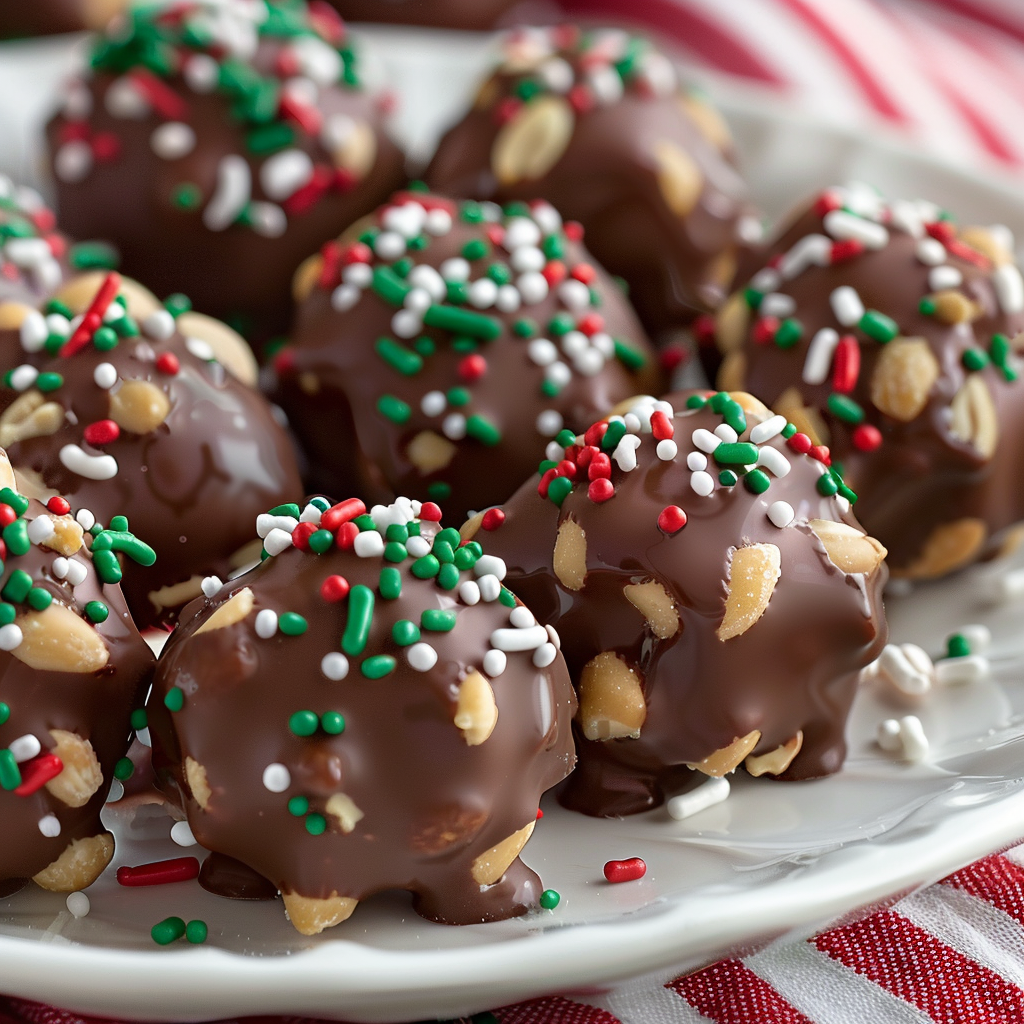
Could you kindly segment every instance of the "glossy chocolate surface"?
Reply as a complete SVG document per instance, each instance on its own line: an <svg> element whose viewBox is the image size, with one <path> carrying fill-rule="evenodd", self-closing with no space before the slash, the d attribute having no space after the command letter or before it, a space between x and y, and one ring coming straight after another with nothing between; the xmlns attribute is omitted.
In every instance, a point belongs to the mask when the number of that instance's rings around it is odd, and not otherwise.
<svg viewBox="0 0 1024 1024"><path fill-rule="evenodd" d="M470 112L444 136L425 177L437 191L503 202L541 197L551 202L567 218L582 222L593 255L610 273L622 276L629 284L631 299L651 334L687 325L699 313L719 306L732 280L737 245L749 202L746 187L736 169L727 127L705 100L680 88L672 64L646 41L618 31L586 32L566 27L517 31L507 42L502 64L482 86Z"/></svg>
<svg viewBox="0 0 1024 1024"><path fill-rule="evenodd" d="M880 653L887 633L880 597L887 572L878 565L869 574L844 572L834 564L808 521L819 518L856 527L856 520L842 496L821 494L818 482L831 475L820 462L795 452L779 434L757 447L773 448L791 467L782 478L759 469L771 485L757 495L742 480L727 487L716 476L729 468L707 455L714 490L702 497L687 460L691 453L704 454L692 441L694 431L720 429L724 417L708 409L686 410L686 395L670 395L677 455L662 459L651 433L642 433L634 470L623 471L615 458L609 472L615 495L601 502L590 499L587 467L559 506L539 493L535 477L504 506L505 522L482 537L508 565L507 583L543 621L557 627L573 681L578 686L584 666L602 652L614 652L639 678L647 713L638 738L585 739L579 716L574 724L580 763L560 797L567 806L594 815L612 816L646 810L686 785L684 764L695 764L757 729L761 733L752 754L768 754L802 732L802 746L783 778L804 780L837 772L845 756L844 726L860 670ZM764 612L742 633L720 640L729 588L757 590L757 581L730 580L736 550L753 544L777 547L782 570ZM586 572L581 589L569 589L554 569L554 549L561 525L570 519L585 531ZM678 618L678 629L660 638L623 588L651 581L662 585ZM667 533L658 519L669 505L684 510L686 525ZM767 513L778 502L786 502L794 515L790 525L777 527ZM749 414L742 442L761 417Z"/></svg>
<svg viewBox="0 0 1024 1024"><path fill-rule="evenodd" d="M1024 493L1017 483L1024 463L1024 399L1014 338L1024 329L1024 284L1007 248L992 233L959 228L931 203L888 202L864 189L831 189L792 219L763 255L763 266L816 243L825 254L835 244L837 256L799 267L791 254L777 271L762 272L719 315L718 341L727 354L719 384L744 388L773 405L788 392L813 411L818 442L827 445L860 498L856 511L864 526L887 547L893 572L914 577L938 576L979 556L1004 529L1024 519ZM837 288L852 289L864 310L883 314L895 339L873 337L859 322L843 324L837 317L834 297ZM826 356L818 380L809 368L809 351L822 330L848 339L860 368L851 374ZM913 364L899 372L881 365L905 339L923 339ZM750 304L779 308L780 296L794 341L773 342L773 322ZM844 236L868 230L880 247L866 247ZM886 383L885 410L876 405L880 383Z"/></svg>
<svg viewBox="0 0 1024 1024"><path fill-rule="evenodd" d="M412 24L432 27L471 30L485 30L493 28L501 15L515 4L518 0L328 0L346 20L385 23Z"/></svg>
<svg viewBox="0 0 1024 1024"><path fill-rule="evenodd" d="M539 879L518 860L490 886L475 883L470 869L476 857L536 820L539 796L566 775L574 761L569 722L576 705L563 660L552 649L553 663L538 669L531 649L508 654L505 671L487 677L499 712L492 734L471 747L454 722L461 683L471 672L481 673L494 631L510 627L511 593L495 601L500 583L470 607L464 585L482 577L486 562L455 574L455 589L446 576L422 578L422 556L398 560L393 546L385 559L337 547L349 525L336 529L334 545L323 555L288 547L213 596L193 603L164 651L149 708L157 772L168 795L186 811L194 835L206 848L246 864L284 891L313 899L339 895L359 900L391 887L413 891L420 914L445 923L472 923L522 913L539 898ZM322 664L325 655L340 655L339 639L348 636L358 589L376 595L361 651L346 639L347 675L328 679ZM199 632L244 587L255 597L251 611L234 624ZM343 715L343 732L314 727L312 735L298 735L289 724L299 710ZM393 628L405 619L437 655L434 667L413 669L419 647L396 642ZM204 768L210 795L204 811L188 785L185 763L189 757ZM407 543L441 553L436 523L422 522L422 534ZM326 600L320 590L329 576L342 576L352 589L340 600ZM350 802L348 830L328 809L328 801L340 793ZM454 628L431 632L422 615L454 612ZM381 582L388 568L400 579L401 596L385 599ZM408 527L406 515L375 508L376 520ZM286 612L303 617L305 631L285 636ZM268 789L265 769L284 765L285 782ZM183 709L169 712L166 699L170 692L183 695ZM268 613L277 613L276 634L264 637ZM382 657L394 659L391 670L374 679Z"/></svg>

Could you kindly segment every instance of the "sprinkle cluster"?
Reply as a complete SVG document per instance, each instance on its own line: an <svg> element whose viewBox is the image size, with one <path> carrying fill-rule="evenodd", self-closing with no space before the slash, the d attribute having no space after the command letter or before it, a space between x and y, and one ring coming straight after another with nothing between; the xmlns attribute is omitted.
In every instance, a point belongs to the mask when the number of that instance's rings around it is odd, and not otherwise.
<svg viewBox="0 0 1024 1024"><path fill-rule="evenodd" d="M106 112L120 120L141 120L154 116L162 122L150 135L150 148L159 159L174 163L190 155L197 145L196 131L189 122L189 94L221 96L244 133L247 153L222 157L212 195L191 180L180 180L167 200L186 212L201 209L206 228L218 232L238 223L270 238L285 233L288 218L311 210L327 193L351 190L365 171L363 126L341 112L325 117L317 105L320 92L340 84L352 89L360 88L357 60L340 17L328 4L307 5L299 0L184 0L168 5L145 5L130 11L93 45L92 70L116 76L104 94ZM117 133L93 131L89 121L93 106L92 94L81 82L68 93L53 165L57 177L68 184L86 179L95 164L118 159L123 145ZM257 71L254 60L263 40L274 42L272 71ZM333 160L315 162L296 142L315 137ZM265 200L253 198L253 160L259 160L258 178Z"/></svg>

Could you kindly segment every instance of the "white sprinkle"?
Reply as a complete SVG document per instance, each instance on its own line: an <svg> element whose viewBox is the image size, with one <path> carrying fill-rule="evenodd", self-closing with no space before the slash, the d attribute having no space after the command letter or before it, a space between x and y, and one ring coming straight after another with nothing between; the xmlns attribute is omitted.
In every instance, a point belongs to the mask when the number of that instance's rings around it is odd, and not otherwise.
<svg viewBox="0 0 1024 1024"><path fill-rule="evenodd" d="M82 584L85 580L88 574L87 566L83 562L69 558L66 578L73 588Z"/></svg>
<svg viewBox="0 0 1024 1024"><path fill-rule="evenodd" d="M963 275L957 268L947 265L940 265L930 271L928 278L930 289L934 291L956 288L963 283Z"/></svg>
<svg viewBox="0 0 1024 1024"><path fill-rule="evenodd" d="M431 543L425 538L421 536L410 536L406 543L406 548L409 555L414 558L418 558L423 557L431 552Z"/></svg>
<svg viewBox="0 0 1024 1024"><path fill-rule="evenodd" d="M340 652L330 652L321 659L321 672L328 679L335 681L340 681L347 677L349 670L349 662L346 656Z"/></svg>
<svg viewBox="0 0 1024 1024"><path fill-rule="evenodd" d="M562 218L554 206L543 200L538 200L531 203L531 215L544 234L552 234L558 232L562 226Z"/></svg>
<svg viewBox="0 0 1024 1024"><path fill-rule="evenodd" d="M219 65L213 58L205 54L196 54L189 58L183 69L183 75L187 84L194 92L202 94L211 93L216 89L219 78Z"/></svg>
<svg viewBox="0 0 1024 1024"><path fill-rule="evenodd" d="M415 671L426 672L433 668L438 659L437 652L430 644L422 642L411 645L407 652L408 663Z"/></svg>
<svg viewBox="0 0 1024 1024"><path fill-rule="evenodd" d="M512 267L517 273L536 272L543 270L546 264L546 258L541 249L533 247L521 247L512 254L510 261Z"/></svg>
<svg viewBox="0 0 1024 1024"><path fill-rule="evenodd" d="M969 624L961 627L956 631L966 639L972 652L977 653L985 650L991 645L992 637L991 631L986 626L979 624Z"/></svg>
<svg viewBox="0 0 1024 1024"><path fill-rule="evenodd" d="M471 268L467 260L461 257L452 257L442 262L439 269L442 277L446 282L462 283L468 280Z"/></svg>
<svg viewBox="0 0 1024 1024"><path fill-rule="evenodd" d="M535 650L532 660L535 667L544 668L552 664L558 655L558 651L552 643L546 642Z"/></svg>
<svg viewBox="0 0 1024 1024"><path fill-rule="evenodd" d="M214 194L204 209L203 220L206 227L213 231L223 231L235 222L249 201L251 194L251 172L247 161L236 153L222 158L218 166L217 183Z"/></svg>
<svg viewBox="0 0 1024 1024"><path fill-rule="evenodd" d="M171 337L175 332L175 321L173 315L165 309L158 309L146 316L141 322L141 330L148 338L158 341L163 341ZM100 364L106 366L111 364Z"/></svg>
<svg viewBox="0 0 1024 1024"><path fill-rule="evenodd" d="M548 641L547 632L543 626L536 625L525 629L505 628L500 628L492 632L490 639L491 646L499 650L510 652L532 651Z"/></svg>
<svg viewBox="0 0 1024 1024"><path fill-rule="evenodd" d="M559 635L552 625L546 625L545 628L548 634L549 641L555 646L556 650L561 650L561 644Z"/></svg>
<svg viewBox="0 0 1024 1024"><path fill-rule="evenodd" d="M419 287L414 287L409 290L403 302L405 308L411 310L420 315L424 313L433 302L431 294L425 288Z"/></svg>
<svg viewBox="0 0 1024 1024"><path fill-rule="evenodd" d="M547 280L540 272L528 272L523 274L517 279L516 284L523 302L528 305L532 305L542 302L547 296L549 288Z"/></svg>
<svg viewBox="0 0 1024 1024"><path fill-rule="evenodd" d="M61 826L57 817L53 814L47 814L39 820L38 825L39 831L44 837L51 838L58 837L61 833Z"/></svg>
<svg viewBox="0 0 1024 1024"><path fill-rule="evenodd" d="M726 423L722 423L715 428L714 433L722 442L732 444L738 440L738 435L735 429Z"/></svg>
<svg viewBox="0 0 1024 1024"><path fill-rule="evenodd" d="M750 281L750 287L763 295L776 291L782 282L782 275L779 269L772 267L763 267L754 274Z"/></svg>
<svg viewBox="0 0 1024 1024"><path fill-rule="evenodd" d="M429 417L434 417L439 415L444 411L447 406L447 399L444 393L435 389L425 394L421 400L420 406L423 414Z"/></svg>
<svg viewBox="0 0 1024 1024"><path fill-rule="evenodd" d="M319 526L323 512L318 506L310 502L304 508L300 516L300 522L310 522Z"/></svg>
<svg viewBox="0 0 1024 1024"><path fill-rule="evenodd" d="M289 548L293 545L292 537L290 532L276 527L269 531L263 539L265 548L270 556L277 556Z"/></svg>
<svg viewBox="0 0 1024 1024"><path fill-rule="evenodd" d="M48 332L66 338L71 334L71 326L69 320L61 314L54 313L47 316L46 321ZM115 316L117 316L116 310L120 307L112 305L115 310Z"/></svg>
<svg viewBox="0 0 1024 1024"><path fill-rule="evenodd" d="M1024 568L1003 573L993 579L991 583L991 599L995 602L1012 601L1024 596Z"/></svg>
<svg viewBox="0 0 1024 1024"><path fill-rule="evenodd" d="M704 428L699 428L692 433L691 438L694 445L702 451L709 454L713 453L722 441L720 437Z"/></svg>
<svg viewBox="0 0 1024 1024"><path fill-rule="evenodd" d="M580 313L591 305L591 293L586 284L573 278L570 278L562 282L558 289L558 296L562 303L569 309Z"/></svg>
<svg viewBox="0 0 1024 1024"><path fill-rule="evenodd" d="M545 368L545 377L561 388L568 384L572 377L571 371L567 365L561 361L557 361Z"/></svg>
<svg viewBox="0 0 1024 1024"><path fill-rule="evenodd" d="M692 473L690 480L692 489L700 496L709 496L714 490L715 485L714 480L710 473L702 471Z"/></svg>
<svg viewBox="0 0 1024 1024"><path fill-rule="evenodd" d="M893 753L901 753L902 759L911 762L920 762L928 756L929 744L920 721L916 716L910 715L897 720L889 719L880 724L878 732L878 743L883 749Z"/></svg>
<svg viewBox="0 0 1024 1024"><path fill-rule="evenodd" d="M836 318L842 326L854 326L859 323L865 312L865 308L861 299L857 292L851 286L841 286L831 292L830 301L831 307Z"/></svg>
<svg viewBox="0 0 1024 1024"><path fill-rule="evenodd" d="M478 309L487 309L494 305L497 297L498 285L489 278L480 278L470 285L468 291L469 304Z"/></svg>
<svg viewBox="0 0 1024 1024"><path fill-rule="evenodd" d="M879 675L904 694L920 695L928 692L931 688L931 674L921 672L899 645L887 644L878 660Z"/></svg>
<svg viewBox="0 0 1024 1024"><path fill-rule="evenodd" d="M10 743L8 749L18 764L30 760L41 753L41 743L34 734L26 734L17 738Z"/></svg>
<svg viewBox="0 0 1024 1024"><path fill-rule="evenodd" d="M529 342L527 351L532 362L540 366L548 366L558 358L558 351L556 347L549 339L543 338L536 338Z"/></svg>
<svg viewBox="0 0 1024 1024"><path fill-rule="evenodd" d="M545 457L549 460L555 462L561 461L565 456L565 448L556 441L549 441L545 448Z"/></svg>
<svg viewBox="0 0 1024 1024"><path fill-rule="evenodd" d="M280 238L287 229L287 217L281 207L275 204L261 201L254 201L249 204L248 212L251 228L256 234L269 238Z"/></svg>
<svg viewBox="0 0 1024 1024"><path fill-rule="evenodd" d="M483 575L477 581L480 591L482 599L486 602L492 602L499 598L502 589L500 581L495 575Z"/></svg>
<svg viewBox="0 0 1024 1024"><path fill-rule="evenodd" d="M530 628L536 625L536 620L529 608L519 605L511 610L509 618L511 625L517 628Z"/></svg>
<svg viewBox="0 0 1024 1024"><path fill-rule="evenodd" d="M778 528L784 528L789 526L795 519L795 512L792 506L787 502L779 500L772 503L767 510L767 514L770 521Z"/></svg>
<svg viewBox="0 0 1024 1024"><path fill-rule="evenodd" d="M201 586L203 594L208 598L212 598L221 588L223 584L221 579L215 575L204 577Z"/></svg>
<svg viewBox="0 0 1024 1024"><path fill-rule="evenodd" d="M539 434L546 437L554 437L563 429L564 421L562 416L557 410L551 409L545 410L538 415L536 422L536 428Z"/></svg>
<svg viewBox="0 0 1024 1024"><path fill-rule="evenodd" d="M69 444L62 447L59 452L59 458L62 464L70 471L87 479L96 480L108 480L114 478L118 472L118 465L114 457L105 454L96 456L90 455L77 445Z"/></svg>
<svg viewBox="0 0 1024 1024"><path fill-rule="evenodd" d="M34 544L39 544L45 541L54 535L55 530L53 522L49 516L43 515L31 521L28 526L27 531L29 540Z"/></svg>
<svg viewBox="0 0 1024 1024"><path fill-rule="evenodd" d="M91 903L87 894L80 891L76 891L69 894L66 899L66 905L68 910L75 919L82 919L88 916L91 908Z"/></svg>
<svg viewBox="0 0 1024 1024"><path fill-rule="evenodd" d="M870 249L883 249L889 242L889 232L881 225L842 210L833 210L826 214L823 221L826 231L834 238L841 240L857 240Z"/></svg>
<svg viewBox="0 0 1024 1024"><path fill-rule="evenodd" d="M506 224L506 228L502 243L503 247L510 252L524 246L533 247L538 246L541 240L541 229L535 221L526 217L518 216L509 218Z"/></svg>
<svg viewBox="0 0 1024 1024"><path fill-rule="evenodd" d="M1015 250L1015 239L1012 231L1006 224L994 224L988 227L989 233L1000 247L1011 253Z"/></svg>
<svg viewBox="0 0 1024 1024"><path fill-rule="evenodd" d="M678 453L678 444L672 439L666 439L659 441L656 448L657 457L662 461L671 461L675 459Z"/></svg>
<svg viewBox="0 0 1024 1024"><path fill-rule="evenodd" d="M276 612L271 609L261 609L258 613L256 617L254 626L257 636L263 639L269 639L276 635L278 628L278 616Z"/></svg>
<svg viewBox="0 0 1024 1024"><path fill-rule="evenodd" d="M614 357L614 341L610 335L605 332L597 332L590 337L590 344L599 351L607 359Z"/></svg>
<svg viewBox="0 0 1024 1024"><path fill-rule="evenodd" d="M119 801L123 798L125 791L123 783L119 780L115 778L111 781L105 803L115 803Z"/></svg>
<svg viewBox="0 0 1024 1024"><path fill-rule="evenodd" d="M1010 262L997 267L992 274L992 280L1001 309L1005 314L1016 314L1024 311L1024 279L1016 266Z"/></svg>
<svg viewBox="0 0 1024 1024"><path fill-rule="evenodd" d="M495 303L496 308L500 311L506 313L512 313L516 311L520 308L522 300L519 292L514 285L506 284L499 287Z"/></svg>
<svg viewBox="0 0 1024 1024"><path fill-rule="evenodd" d="M293 516L277 515L271 515L267 513L260 513L256 519L256 533L263 540L274 529L279 529L288 533L289 537L299 522Z"/></svg>
<svg viewBox="0 0 1024 1024"><path fill-rule="evenodd" d="M67 575L69 562L67 558L63 556L57 556L51 564L51 570L54 576L59 579L64 579Z"/></svg>
<svg viewBox="0 0 1024 1024"><path fill-rule="evenodd" d="M426 292L434 302L440 302L445 299L447 292L444 278L436 269L426 264L419 264L411 270L407 282L415 289L421 289Z"/></svg>
<svg viewBox="0 0 1024 1024"><path fill-rule="evenodd" d="M589 341L586 335L578 331L569 331L561 338L561 347L564 353L571 358L578 356L589 348Z"/></svg>
<svg viewBox="0 0 1024 1024"><path fill-rule="evenodd" d="M385 545L384 538L376 529L362 532L356 536L353 547L355 554L359 557L380 557L383 553Z"/></svg>
<svg viewBox="0 0 1024 1024"><path fill-rule="evenodd" d="M537 75L552 92L560 94L568 93L574 83L574 73L570 64L560 57L551 57L544 61L537 70Z"/></svg>
<svg viewBox="0 0 1024 1024"><path fill-rule="evenodd" d="M376 255L385 260L396 260L406 252L406 241L398 232L390 231L383 231L374 239L373 248Z"/></svg>
<svg viewBox="0 0 1024 1024"><path fill-rule="evenodd" d="M48 330L45 318L39 312L32 310L25 317L19 330L19 336L22 347L26 352L33 353L41 350L48 336Z"/></svg>
<svg viewBox="0 0 1024 1024"><path fill-rule="evenodd" d="M436 237L445 235L451 231L452 225L451 215L446 210L440 209L436 209L428 211L425 219L425 228L427 233Z"/></svg>
<svg viewBox="0 0 1024 1024"><path fill-rule="evenodd" d="M990 673L990 664L987 658L982 655L974 654L968 656L942 659L935 663L936 682L940 685L958 685L974 683L988 677Z"/></svg>
<svg viewBox="0 0 1024 1024"><path fill-rule="evenodd" d="M597 348L591 347L577 356L573 361L573 365L576 371L583 376L592 377L600 373L605 364L605 358Z"/></svg>
<svg viewBox="0 0 1024 1024"><path fill-rule="evenodd" d="M166 122L155 129L150 136L150 145L154 153L162 159L170 161L179 159L189 154L196 146L196 134L189 124L181 122Z"/></svg>
<svg viewBox="0 0 1024 1024"><path fill-rule="evenodd" d="M787 423L786 416L776 415L752 427L749 437L752 443L760 445L781 433Z"/></svg>
<svg viewBox="0 0 1024 1024"><path fill-rule="evenodd" d="M881 748L888 752L898 752L901 748L900 731L900 723L895 719L887 719L880 723L876 731L876 741Z"/></svg>
<svg viewBox="0 0 1024 1024"><path fill-rule="evenodd" d="M493 577L500 582L505 578L507 571L506 563L500 557L485 554L478 559L474 566L474 572L483 589L483 577ZM485 595L485 600L489 599Z"/></svg>
<svg viewBox="0 0 1024 1024"><path fill-rule="evenodd" d="M215 360L216 356L212 346L204 340L198 338L186 337L185 342L186 346L190 353L198 359L207 362Z"/></svg>
<svg viewBox="0 0 1024 1024"><path fill-rule="evenodd" d="M343 282L358 288L363 289L368 288L372 282L373 276L372 268L366 263L359 262L353 263L344 268L342 275Z"/></svg>
<svg viewBox="0 0 1024 1024"><path fill-rule="evenodd" d="M331 304L333 309L338 312L345 312L352 308L357 304L361 297L361 290L353 284L341 284L332 291L331 298Z"/></svg>
<svg viewBox="0 0 1024 1024"><path fill-rule="evenodd" d="M502 651L492 648L484 655L483 662L483 667L485 674L492 678L496 678L504 672L507 666L507 655Z"/></svg>
<svg viewBox="0 0 1024 1024"><path fill-rule="evenodd" d="M924 220L916 203L898 199L893 201L890 206L891 223L893 227L904 231L916 239L920 239L925 235Z"/></svg>
<svg viewBox="0 0 1024 1024"><path fill-rule="evenodd" d="M117 382L118 376L116 368L108 362L104 362L95 367L93 374L94 383L98 386L106 390L112 387Z"/></svg>
<svg viewBox="0 0 1024 1024"><path fill-rule="evenodd" d="M187 848L198 844L187 821L178 821L173 824L170 830L170 838L176 845Z"/></svg>
<svg viewBox="0 0 1024 1024"><path fill-rule="evenodd" d="M815 233L805 236L793 245L789 251L782 256L777 270L783 279L792 280L810 266L829 266L831 259L832 240L823 235Z"/></svg>
<svg viewBox="0 0 1024 1024"><path fill-rule="evenodd" d="M939 266L947 260L947 251L940 241L929 236L920 239L916 246L915 252L918 260L928 266Z"/></svg>
<svg viewBox="0 0 1024 1024"><path fill-rule="evenodd" d="M394 333L400 338L411 338L419 334L423 327L422 314L411 309L401 309L392 317L391 326Z"/></svg>
<svg viewBox="0 0 1024 1024"><path fill-rule="evenodd" d="M730 793L731 787L729 780L723 777L709 777L694 789L686 793L671 797L665 805L670 816L676 820L683 820L726 800Z"/></svg>
<svg viewBox="0 0 1024 1024"><path fill-rule="evenodd" d="M736 224L736 239L747 245L756 245L765 239L765 226L757 216L748 214L740 217Z"/></svg>
<svg viewBox="0 0 1024 1024"><path fill-rule="evenodd" d="M7 241L3 248L4 256L18 267L24 269L31 269L45 262L51 258L51 251L48 243L42 238L28 237L23 238L15 237ZM68 319L60 317L66 325Z"/></svg>
<svg viewBox="0 0 1024 1024"><path fill-rule="evenodd" d="M459 413L450 413L442 422L442 431L450 440L462 440L466 435L466 417Z"/></svg>
<svg viewBox="0 0 1024 1024"><path fill-rule="evenodd" d="M796 311L796 302L791 296L776 292L764 296L758 310L758 316L783 318L791 316Z"/></svg>
<svg viewBox="0 0 1024 1024"><path fill-rule="evenodd" d="M687 456L687 467L693 472L699 472L705 470L708 464L707 456L702 452L690 452Z"/></svg>
<svg viewBox="0 0 1024 1024"><path fill-rule="evenodd" d="M478 604L481 598L479 586L474 580L468 580L460 584L458 591L460 598L464 604L471 606Z"/></svg>
<svg viewBox="0 0 1024 1024"><path fill-rule="evenodd" d="M76 183L85 179L90 172L93 162L92 152L86 141L74 140L61 145L54 156L54 172L61 181L68 183Z"/></svg>
<svg viewBox="0 0 1024 1024"><path fill-rule="evenodd" d="M264 769L262 780L264 787L272 793L283 793L291 786L291 777L288 767L281 763L271 763Z"/></svg>
<svg viewBox="0 0 1024 1024"><path fill-rule="evenodd" d="M803 368L802 375L804 382L811 385L819 385L825 382L829 375L834 354L840 339L838 332L831 328L823 328L815 333L808 348Z"/></svg>
<svg viewBox="0 0 1024 1024"><path fill-rule="evenodd" d="M407 239L411 239L420 234L423 228L427 212L419 202L409 201L399 205L394 205L387 208L384 212L382 219L382 224L386 229L396 231Z"/></svg>
<svg viewBox="0 0 1024 1024"><path fill-rule="evenodd" d="M75 519L84 530L89 531L96 523L95 515L87 508L81 508L76 514Z"/></svg>
<svg viewBox="0 0 1024 1024"><path fill-rule="evenodd" d="M792 466L785 454L777 448L766 445L758 449L757 466L766 468L778 478L785 477L790 471Z"/></svg>

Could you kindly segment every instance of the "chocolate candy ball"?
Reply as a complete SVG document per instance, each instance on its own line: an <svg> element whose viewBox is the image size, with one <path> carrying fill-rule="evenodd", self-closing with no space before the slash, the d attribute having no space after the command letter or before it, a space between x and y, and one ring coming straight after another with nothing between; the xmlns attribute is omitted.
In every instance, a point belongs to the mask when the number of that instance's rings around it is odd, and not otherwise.
<svg viewBox="0 0 1024 1024"><path fill-rule="evenodd" d="M764 253L764 264L717 316L717 339L725 358L718 382L724 387L744 387L786 415L842 465L849 485L859 494L858 518L888 549L892 573L911 578L937 577L968 563L1000 543L1002 531L1024 518L1024 494L1015 482L1024 451L1024 400L1014 339L1024 327L1024 284L1005 232L960 227L929 202L888 201L866 186L829 189L797 213Z"/></svg>
<svg viewBox="0 0 1024 1024"><path fill-rule="evenodd" d="M133 624L118 586L102 581L100 566L83 542L84 531L59 499L46 508L16 492L9 463L0 462L0 511L5 549L0 588L0 811L4 825L4 840L0 847L0 890L13 891L30 878L45 889L69 893L91 885L111 860L115 841L99 819L114 777L115 767L128 750L132 710L140 706L155 660ZM93 550L110 557L111 533L92 538ZM145 551L136 539L116 541L122 550Z"/></svg>
<svg viewBox="0 0 1024 1024"><path fill-rule="evenodd" d="M249 866L281 891L290 920L302 934L315 934L348 918L359 901L387 888L412 891L418 913L435 921L460 925L510 917L537 905L542 889L538 877L517 858L534 829L539 797L568 773L574 761L570 724L576 704L555 633L544 628L502 585L503 566L474 544L461 546L458 530L440 528L438 508L401 499L389 507L315 499L304 507L278 508L256 522L268 555L262 565L192 605L164 651L149 706L156 770L168 795L186 812L193 834L204 847Z"/></svg>
<svg viewBox="0 0 1024 1024"><path fill-rule="evenodd" d="M439 191L502 202L543 197L586 228L589 248L604 267L628 281L631 298L650 332L683 326L701 312L718 307L732 281L739 234L753 223L744 216L748 190L735 169L729 132L718 114L700 96L682 90L670 61L644 40L619 31L584 32L572 27L521 30L507 40L501 65L482 86L468 115L444 136L427 173L427 181Z"/></svg>
<svg viewBox="0 0 1024 1024"><path fill-rule="evenodd" d="M119 514L157 550L156 565L125 564L123 585L127 602L139 626L172 622L181 606L199 594L204 575L227 576L258 556L245 522L261 510L283 500L300 486L292 446L262 395L235 378L218 360L255 372L246 344L223 324L185 309L185 300L176 296L166 309L141 287L112 274L78 278L57 294L49 316L33 311L0 335L0 353L4 361L0 391L0 445L7 446L22 489L44 499L54 492L66 494L106 526Z"/></svg>
<svg viewBox="0 0 1024 1024"><path fill-rule="evenodd" d="M100 30L116 15L122 12L127 5L127 0L32 0L31 3L8 2L0 5L0 38L16 38L90 30Z"/></svg>
<svg viewBox="0 0 1024 1024"><path fill-rule="evenodd" d="M434 27L473 30L484 30L493 28L502 14L515 4L518 0L328 0L346 20L420 25Z"/></svg>
<svg viewBox="0 0 1024 1024"><path fill-rule="evenodd" d="M886 576L883 546L862 532L850 509L850 493L837 473L807 451L809 442L793 425L744 393L693 394L642 400L628 414L596 424L567 448L557 468L528 483L503 507L465 525L463 536L483 536L508 566L507 584L543 622L557 627L579 697L575 728L580 764L561 796L566 805L592 815L614 816L648 809L685 784L690 769L717 777L744 765L749 773L803 780L836 772L845 758L844 726L861 670L881 652L887 633L880 596Z"/></svg>
<svg viewBox="0 0 1024 1024"><path fill-rule="evenodd" d="M144 7L94 41L90 70L69 87L64 109L50 123L48 132L62 224L75 237L110 239L121 251L123 268L161 294L188 293L200 310L230 321L261 340L287 326L290 278L299 262L322 242L380 203L402 180L402 155L383 130L385 98L371 94L362 84L357 58L339 18L321 4L311 11L305 3L228 2L213 4L198 2Z"/></svg>
<svg viewBox="0 0 1024 1024"><path fill-rule="evenodd" d="M506 499L535 468L545 446L564 428L580 429L624 398L657 387L661 374L639 323L616 287L579 244L579 225L566 225L548 203L495 206L410 192L398 194L373 217L304 265L295 279L299 308L290 348L278 359L279 399L310 458L310 485L329 492L348 487L375 500L388 500L395 492L435 501L458 516Z"/></svg>

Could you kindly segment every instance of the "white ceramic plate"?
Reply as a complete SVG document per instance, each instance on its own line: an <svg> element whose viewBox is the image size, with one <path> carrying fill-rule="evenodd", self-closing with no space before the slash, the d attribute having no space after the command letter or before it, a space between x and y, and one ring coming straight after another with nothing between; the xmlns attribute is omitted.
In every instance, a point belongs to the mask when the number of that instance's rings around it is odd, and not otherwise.
<svg viewBox="0 0 1024 1024"><path fill-rule="evenodd" d="M993 631L993 679L969 688L939 690L912 709L869 687L860 692L850 724L850 758L840 775L818 782L791 785L739 777L727 802L679 823L662 810L622 821L596 821L563 811L549 801L525 858L563 898L557 910L494 925L450 928L420 920L403 893L371 899L343 926L316 940L301 939L286 923L279 904L239 904L209 896L193 882L144 891L120 889L109 872L90 891L92 913L80 921L68 914L61 897L30 888L0 904L0 991L90 1013L142 1020L195 1020L269 1013L306 1014L374 1023L457 1016L552 992L598 990L641 974L677 972L788 933L808 933L838 917L929 882L1024 835L1024 636L1019 629L1020 607L990 603L994 579L1008 566L983 567L889 603L893 639L916 641L937 656L948 633L968 622L985 622ZM1005 222L1024 238L1024 205L1007 186L948 168L895 145L781 115L749 99L726 95L722 97L765 209L775 212L814 187L857 176L895 193L925 195L951 206L964 220ZM459 63L450 47L444 66L411 48L402 59L407 128L426 141L437 128L424 99L451 82L467 82L478 55L470 46ZM111 825L118 834L117 863L137 864L185 852L168 841L170 820L154 808L130 820L111 805ZM912 711L920 716L933 746L929 763L910 767L890 760L872 742L879 720ZM207 920L211 937L204 947L156 948L148 927L169 915ZM650 868L642 881L612 886L601 877L606 859L643 856Z"/></svg>

